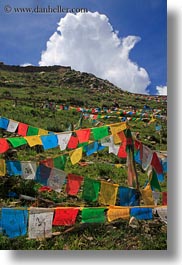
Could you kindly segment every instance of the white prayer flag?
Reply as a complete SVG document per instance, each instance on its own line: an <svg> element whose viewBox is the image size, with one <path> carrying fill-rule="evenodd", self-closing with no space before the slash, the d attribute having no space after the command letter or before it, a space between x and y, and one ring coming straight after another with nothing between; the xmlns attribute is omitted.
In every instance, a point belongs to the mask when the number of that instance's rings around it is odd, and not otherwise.
<svg viewBox="0 0 182 265"><path fill-rule="evenodd" d="M47 185L54 190L58 192L60 192L64 183L65 183L65 181L67 174L63 171L56 168L52 168L50 174L50 175L48 179Z"/></svg>
<svg viewBox="0 0 182 265"><path fill-rule="evenodd" d="M27 179L35 179L36 174L37 166L36 162L22 161L21 161L22 177L22 178Z"/></svg>
<svg viewBox="0 0 182 265"><path fill-rule="evenodd" d="M9 123L7 129L8 132L15 132L18 126L19 122L11 120L9 120Z"/></svg>
<svg viewBox="0 0 182 265"><path fill-rule="evenodd" d="M141 153L143 153L142 160L142 167L144 170L148 170L147 169L151 163L152 159L153 153L151 149L144 145L141 147L143 148L143 152Z"/></svg>
<svg viewBox="0 0 182 265"><path fill-rule="evenodd" d="M62 134L57 134L58 142L59 147L60 145L60 150L62 151L66 149L68 143L72 134L73 133L60 133Z"/></svg>

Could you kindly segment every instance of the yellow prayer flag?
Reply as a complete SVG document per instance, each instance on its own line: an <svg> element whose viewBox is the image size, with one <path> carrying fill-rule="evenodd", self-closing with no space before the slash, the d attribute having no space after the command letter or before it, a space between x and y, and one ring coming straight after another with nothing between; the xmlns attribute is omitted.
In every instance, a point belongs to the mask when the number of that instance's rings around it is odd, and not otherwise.
<svg viewBox="0 0 182 265"><path fill-rule="evenodd" d="M43 129L39 128L38 135L47 135L48 133L48 131Z"/></svg>
<svg viewBox="0 0 182 265"><path fill-rule="evenodd" d="M5 176L6 172L6 168L5 161L4 159L0 159L0 176Z"/></svg>
<svg viewBox="0 0 182 265"><path fill-rule="evenodd" d="M130 217L130 211L129 207L120 208L116 207L112 206L114 207L111 206L111 208L110 206L107 212L107 218L109 222L111 222L117 219L129 219Z"/></svg>
<svg viewBox="0 0 182 265"><path fill-rule="evenodd" d="M121 164L115 164L116 169L117 168L120 168L124 166Z"/></svg>
<svg viewBox="0 0 182 265"><path fill-rule="evenodd" d="M140 191L142 195L143 200L145 205L154 205L154 201L151 188L150 185L151 184L147 184L147 185L144 189L140 190Z"/></svg>
<svg viewBox="0 0 182 265"><path fill-rule="evenodd" d="M103 205L115 205L116 201L116 197L118 189L118 187L119 185L106 182L101 181L101 185L99 197L99 203Z"/></svg>
<svg viewBox="0 0 182 265"><path fill-rule="evenodd" d="M40 136L37 135L33 136L27 136L23 138L26 140L30 147L32 147L36 145L42 145L42 142Z"/></svg>
<svg viewBox="0 0 182 265"><path fill-rule="evenodd" d="M117 144L121 142L121 140L117 133L118 133L126 129L127 127L126 122L124 122L122 123L110 125L110 129L113 136L114 142L114 144Z"/></svg>
<svg viewBox="0 0 182 265"><path fill-rule="evenodd" d="M73 165L77 163L81 160L82 156L82 147L78 148L70 152L69 154L71 162Z"/></svg>

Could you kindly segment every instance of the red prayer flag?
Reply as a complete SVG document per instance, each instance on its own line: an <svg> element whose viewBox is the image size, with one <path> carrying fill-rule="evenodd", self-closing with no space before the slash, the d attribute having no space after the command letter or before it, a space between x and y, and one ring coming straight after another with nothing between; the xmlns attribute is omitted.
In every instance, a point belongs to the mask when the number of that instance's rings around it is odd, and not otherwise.
<svg viewBox="0 0 182 265"><path fill-rule="evenodd" d="M1 154L5 152L9 149L9 145L6 139L5 138L1 138L0 141L0 152Z"/></svg>
<svg viewBox="0 0 182 265"><path fill-rule="evenodd" d="M53 162L53 158L48 158L39 162L41 163L39 164L42 164L48 167L53 168L54 166Z"/></svg>
<svg viewBox="0 0 182 265"><path fill-rule="evenodd" d="M26 136L27 131L28 129L28 125L23 123L19 123L18 126L18 133L17 131L18 135L25 136Z"/></svg>
<svg viewBox="0 0 182 265"><path fill-rule="evenodd" d="M124 131L121 131L117 133L121 141L122 142L126 141L126 137L124 133Z"/></svg>
<svg viewBox="0 0 182 265"><path fill-rule="evenodd" d="M162 174L163 173L163 169L159 159L155 151L153 154L153 155L152 159L151 164L157 173L158 174Z"/></svg>
<svg viewBox="0 0 182 265"><path fill-rule="evenodd" d="M40 187L38 191L41 192L48 191L49 192L53 190L49 187L47 186L43 186L41 187Z"/></svg>
<svg viewBox="0 0 182 265"><path fill-rule="evenodd" d="M80 144L81 143L88 142L90 137L91 130L89 129L80 129L82 130L77 130L76 133Z"/></svg>
<svg viewBox="0 0 182 265"><path fill-rule="evenodd" d="M78 138L74 136L71 136L67 146L68 149L73 149L77 148L78 144Z"/></svg>
<svg viewBox="0 0 182 265"><path fill-rule="evenodd" d="M72 195L77 195L78 192L80 188L81 184L82 180L83 182L83 178L82 176L78 176L74 174L68 174L67 178L67 182L66 189L67 194Z"/></svg>
<svg viewBox="0 0 182 265"><path fill-rule="evenodd" d="M126 158L127 157L126 146L126 139L125 141L121 143L120 148L119 148L117 156L121 158Z"/></svg>
<svg viewBox="0 0 182 265"><path fill-rule="evenodd" d="M63 209L57 209L55 210L55 214L53 222L53 225L58 226L56 225L70 226L75 224L76 219L79 209L73 208L66 208L66 207Z"/></svg>
<svg viewBox="0 0 182 265"><path fill-rule="evenodd" d="M167 192L162 192L162 205L167 205Z"/></svg>

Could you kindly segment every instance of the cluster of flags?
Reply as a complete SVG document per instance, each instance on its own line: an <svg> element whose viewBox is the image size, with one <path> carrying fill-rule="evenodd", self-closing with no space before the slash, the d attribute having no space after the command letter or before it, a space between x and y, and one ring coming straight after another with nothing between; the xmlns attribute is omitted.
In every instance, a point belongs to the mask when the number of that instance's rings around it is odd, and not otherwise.
<svg viewBox="0 0 182 265"><path fill-rule="evenodd" d="M25 236L28 234L29 239L41 239L48 238L52 237L52 227L65 226L72 226L76 223L78 219L81 219L81 223L100 223L111 222L119 219L123 219L127 220L131 217L134 217L139 220L149 220L153 218L153 211L152 207L128 207L110 206L108 207L70 207L48 208L33 208L28 209L24 208L19 209L7 208L2 208L0 214L0 233L2 233L10 238L15 238L21 236ZM158 212L160 217L166 220L167 218L167 206L163 207L158 207L154 210Z"/></svg>

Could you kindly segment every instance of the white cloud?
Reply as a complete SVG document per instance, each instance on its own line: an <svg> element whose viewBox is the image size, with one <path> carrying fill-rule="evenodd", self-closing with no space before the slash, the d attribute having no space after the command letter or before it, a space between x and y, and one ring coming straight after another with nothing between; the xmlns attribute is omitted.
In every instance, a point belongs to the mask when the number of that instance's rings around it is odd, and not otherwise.
<svg viewBox="0 0 182 265"><path fill-rule="evenodd" d="M32 66L33 65L29 63L25 63L20 65L22 67Z"/></svg>
<svg viewBox="0 0 182 265"><path fill-rule="evenodd" d="M148 92L146 89L150 82L148 74L144 68L140 67L135 63L130 60L129 56L131 49L133 49L136 43L140 41L140 37L134 36L128 36L124 38L119 38L118 33L114 31L107 17L97 12L93 13L90 12L86 13L81 13L73 14L69 13L59 21L57 31L48 39L46 50L42 52L41 59L39 63L40 66L55 65L69 66L78 71L91 73L101 78L108 80L122 89L135 93L142 93L147 94Z"/></svg>
<svg viewBox="0 0 182 265"><path fill-rule="evenodd" d="M158 95L167 95L167 86L156 86L157 94Z"/></svg>

